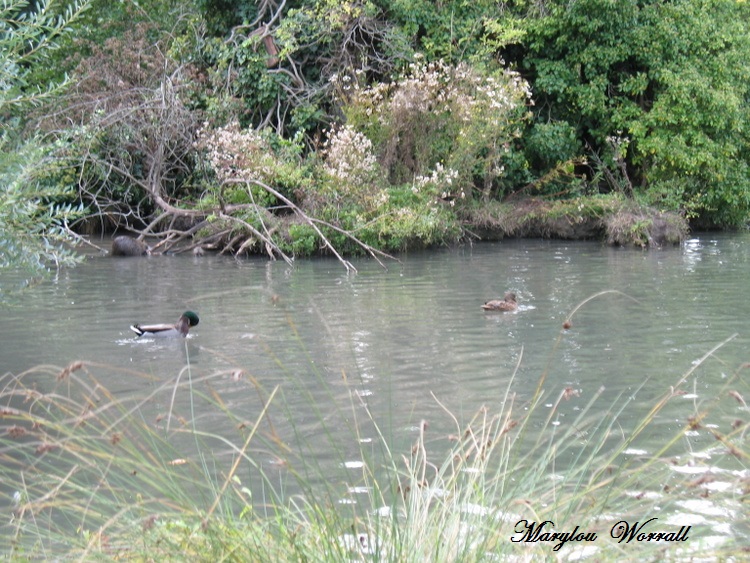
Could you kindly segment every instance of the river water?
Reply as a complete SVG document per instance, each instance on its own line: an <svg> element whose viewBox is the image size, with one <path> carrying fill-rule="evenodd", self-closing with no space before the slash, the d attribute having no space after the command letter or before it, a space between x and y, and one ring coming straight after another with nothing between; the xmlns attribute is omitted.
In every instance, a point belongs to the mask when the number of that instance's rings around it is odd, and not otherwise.
<svg viewBox="0 0 750 563"><path fill-rule="evenodd" d="M0 326L0 372L16 374L38 365L64 366L76 360L90 362L87 368L116 397L140 396L180 378L192 377L201 393L222 399L200 402L178 392L152 406L155 418L167 412L192 421L206 432L229 433L226 410L251 425L260 414L264 402L278 385L269 413L278 438L324 476L335 468L355 467L363 444L386 437L396 454L407 453L423 419L436 448L456 429L446 410L463 422L483 407L499 406L509 388L522 401L531 399L543 373L545 392L555 398L567 387L577 392L560 412L563 418L581 408L603 385L602 400L605 405L638 393L619 421L623 427L636 423L709 349L732 337L686 382L688 393L670 402L634 448L645 454L658 450L665 436L679 432L697 404L712 399L741 364L750 360L750 301L746 297L750 275L750 234L697 234L680 247L648 252L604 246L599 243L531 240L479 244L402 255L385 270L372 260L354 260L358 273L350 274L334 259L298 260L293 268L282 262L214 256L160 256L120 259L93 256L84 264L12 297ZM173 322L186 309L199 313L200 323L185 341L136 340L127 327L136 322ZM479 306L487 299L501 297L506 290L515 290L521 307L516 313L484 313ZM715 416L717 426L748 415L736 400ZM272 468L276 458L269 447L256 450L259 465ZM562 324L581 302L596 296L574 313L570 330L562 331ZM703 443L714 438L698 431L686 441ZM52 386L54 375L39 375L38 387ZM333 483L347 483L345 475L332 478ZM341 486L342 500L354 489ZM366 405L378 427L363 413Z"/></svg>

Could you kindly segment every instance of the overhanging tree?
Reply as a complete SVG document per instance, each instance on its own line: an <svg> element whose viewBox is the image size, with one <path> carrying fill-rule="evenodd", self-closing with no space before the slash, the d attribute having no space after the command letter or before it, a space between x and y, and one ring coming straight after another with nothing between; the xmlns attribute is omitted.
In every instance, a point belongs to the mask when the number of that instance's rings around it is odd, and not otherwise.
<svg viewBox="0 0 750 563"><path fill-rule="evenodd" d="M57 267L74 262L76 257L65 247L74 239L65 222L76 210L66 200L72 186L64 186L50 179L55 173L54 164L50 158L52 146L37 138L24 139L21 134L25 113L29 108L53 97L65 86L65 81L40 84L32 82L29 77L35 65L43 65L61 37L69 31L69 26L78 19L89 3L85 0L79 0L55 11L52 0L41 0L32 5L27 0L5 0L0 7L0 118L4 124L0 137L0 267L24 267L32 277L40 275L51 266Z"/></svg>
<svg viewBox="0 0 750 563"><path fill-rule="evenodd" d="M729 0L679 0L675 2L582 0L575 2L546 2L544 13L525 19L523 65L529 76L536 99L537 122L545 123L552 119L564 120L575 127L581 144L601 155L602 162L614 167L616 146L623 150L629 179L646 202L692 214L707 224L729 225L743 222L750 212L750 175L748 171L750 72L746 62L750 57L750 13L746 4Z"/></svg>

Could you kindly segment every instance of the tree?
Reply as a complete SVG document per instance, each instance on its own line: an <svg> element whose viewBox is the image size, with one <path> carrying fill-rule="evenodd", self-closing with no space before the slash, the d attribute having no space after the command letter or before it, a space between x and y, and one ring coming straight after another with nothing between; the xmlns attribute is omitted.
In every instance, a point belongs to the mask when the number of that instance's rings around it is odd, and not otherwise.
<svg viewBox="0 0 750 563"><path fill-rule="evenodd" d="M24 122L24 111L51 98L65 87L65 81L53 82L41 86L28 80L34 65L41 65L55 48L57 40L68 32L68 27L79 18L88 5L87 0L77 0L55 14L53 0L41 0L32 5L27 0L5 0L0 8L0 118L5 124L0 137L0 268L24 267L32 278L43 273L51 266L57 267L75 262L75 256L65 245L74 241L74 237L67 227L67 222L76 209L65 201L70 194L70 188L58 184L53 177L55 172L49 157L53 147L38 138L21 140L20 132Z"/></svg>
<svg viewBox="0 0 750 563"><path fill-rule="evenodd" d="M674 2L579 0L575 2L547 2L542 13L524 19L523 53L520 58L535 95L537 120L541 124L561 119L575 128L581 146L587 146L607 169L618 171L618 158L624 163L625 182L636 187L636 194L652 204L698 216L705 224L730 225L742 223L750 212L749 134L750 128L750 70L745 62L750 58L749 14L747 4L730 0L678 0Z"/></svg>
<svg viewBox="0 0 750 563"><path fill-rule="evenodd" d="M64 87L65 81L48 83L43 91L39 85L28 80L36 64L41 64L57 46L57 41L69 31L68 27L79 18L88 6L88 0L76 0L59 13L54 10L54 0L39 0L32 5L28 0L3 0L0 10L0 115L7 118L15 112L40 103Z"/></svg>

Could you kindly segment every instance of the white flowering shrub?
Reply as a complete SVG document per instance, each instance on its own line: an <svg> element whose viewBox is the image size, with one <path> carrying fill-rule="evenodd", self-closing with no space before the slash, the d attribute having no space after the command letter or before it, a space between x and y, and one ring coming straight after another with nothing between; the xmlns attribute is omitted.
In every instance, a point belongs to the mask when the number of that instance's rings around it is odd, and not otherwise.
<svg viewBox="0 0 750 563"><path fill-rule="evenodd" d="M350 126L344 126L330 130L323 146L323 170L326 177L321 189L329 201L333 200L338 204L354 203L369 211L376 209L387 203L388 194L381 186L382 171L374 152L372 143L367 137Z"/></svg>
<svg viewBox="0 0 750 563"><path fill-rule="evenodd" d="M417 57L401 80L361 88L356 79L336 78L336 85L344 104L344 110L350 125L367 134L374 144L380 161L394 184L413 183L417 189L424 178L432 178L431 182L438 193L444 192L457 196L456 188L463 189L464 197L469 198L477 188L487 198L498 186L497 181L504 172L503 160L512 149L512 142L521 135L525 120L529 118L527 107L531 102L531 93L528 85L517 72L507 69L486 75L464 63L453 66L440 61L428 63ZM437 165L456 172L446 176ZM435 185L441 178L451 184Z"/></svg>
<svg viewBox="0 0 750 563"><path fill-rule="evenodd" d="M251 128L241 129L238 122L234 121L225 126L215 129L209 129L206 123L198 132L198 138L197 145L205 150L207 159L220 182L228 180L240 180L244 181L257 180L265 182L271 181L275 168L275 158L268 144L257 131Z"/></svg>
<svg viewBox="0 0 750 563"><path fill-rule="evenodd" d="M377 161L373 152L372 142L364 135L359 133L350 126L344 126L331 131L324 145L324 154L325 160L324 169L326 173L343 183L359 182L372 180L377 172Z"/></svg>
<svg viewBox="0 0 750 563"><path fill-rule="evenodd" d="M273 146L267 137L253 128L242 129L235 120L225 126L214 129L205 124L198 132L196 147L202 150L209 165L215 174L227 203L256 203L262 205L269 205L275 203L274 198L263 189L241 184L245 182L260 181L288 194L293 199L310 184L311 178L298 155L302 152L301 139L280 140L282 147L286 146L286 152ZM230 180L241 182L226 182Z"/></svg>
<svg viewBox="0 0 750 563"><path fill-rule="evenodd" d="M416 194L422 193L426 193L455 206L456 199L465 199L466 195L464 188L458 184L458 179L459 175L458 171L450 168L445 168L441 163L437 163L432 171L426 176L417 175L412 186L412 192Z"/></svg>

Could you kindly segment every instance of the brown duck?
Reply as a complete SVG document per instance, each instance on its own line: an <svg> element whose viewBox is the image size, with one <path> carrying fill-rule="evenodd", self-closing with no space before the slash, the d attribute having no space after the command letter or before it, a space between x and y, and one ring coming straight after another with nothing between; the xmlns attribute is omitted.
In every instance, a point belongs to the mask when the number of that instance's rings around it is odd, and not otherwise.
<svg viewBox="0 0 750 563"><path fill-rule="evenodd" d="M517 310L518 306L516 299L516 294L513 292L507 292L502 300L489 300L482 305L482 309L489 311L513 311Z"/></svg>

